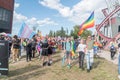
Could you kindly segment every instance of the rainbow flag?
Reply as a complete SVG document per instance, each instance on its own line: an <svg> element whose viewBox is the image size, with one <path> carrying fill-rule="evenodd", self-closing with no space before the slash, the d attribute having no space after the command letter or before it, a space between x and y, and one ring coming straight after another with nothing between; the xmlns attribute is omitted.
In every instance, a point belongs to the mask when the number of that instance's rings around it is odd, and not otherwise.
<svg viewBox="0 0 120 80"><path fill-rule="evenodd" d="M94 19L94 11L93 11L89 18L82 24L78 33L78 35L81 35L85 29L92 28L94 25L95 20Z"/></svg>

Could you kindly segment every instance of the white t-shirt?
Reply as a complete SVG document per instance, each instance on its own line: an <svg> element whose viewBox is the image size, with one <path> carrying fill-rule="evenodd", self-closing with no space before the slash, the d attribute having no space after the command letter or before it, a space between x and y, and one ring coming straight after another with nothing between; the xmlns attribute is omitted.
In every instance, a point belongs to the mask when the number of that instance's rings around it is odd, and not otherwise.
<svg viewBox="0 0 120 80"><path fill-rule="evenodd" d="M83 44L79 44L78 47L78 51L83 51L84 53L84 50L86 47L87 46Z"/></svg>

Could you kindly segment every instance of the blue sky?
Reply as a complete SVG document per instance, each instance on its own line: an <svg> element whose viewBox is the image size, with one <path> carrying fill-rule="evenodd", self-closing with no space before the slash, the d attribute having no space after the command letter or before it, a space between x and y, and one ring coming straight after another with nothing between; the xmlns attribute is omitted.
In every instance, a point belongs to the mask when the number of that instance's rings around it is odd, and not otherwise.
<svg viewBox="0 0 120 80"><path fill-rule="evenodd" d="M20 28L23 22L24 22L32 29L33 25L34 26L36 27L36 31L39 30L41 31L43 35L44 35L48 34L50 30L56 31L57 30L61 29L61 27L64 27L64 29L68 29L69 31L74 28L72 27L75 25L79 25L87 19L93 10L95 11L95 16L96 24L100 22L103 17L102 12L101 14L101 9L106 7L106 3L105 5L104 0L74 0L15 0L14 11L13 25L13 29L12 34L18 34ZM101 7L97 5L101 3ZM94 31L94 29L90 29L93 31ZM94 5L93 2L93 1L94 1Z"/></svg>

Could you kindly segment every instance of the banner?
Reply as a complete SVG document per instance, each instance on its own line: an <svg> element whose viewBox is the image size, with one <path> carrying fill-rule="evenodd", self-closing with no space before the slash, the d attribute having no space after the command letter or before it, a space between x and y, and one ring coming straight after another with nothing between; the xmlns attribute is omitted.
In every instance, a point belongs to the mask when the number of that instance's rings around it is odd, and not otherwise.
<svg viewBox="0 0 120 80"><path fill-rule="evenodd" d="M29 26L25 24L27 23L23 23L19 31L18 36L22 38L32 38L33 36L34 34L35 36L35 32L33 32L33 30L28 27Z"/></svg>

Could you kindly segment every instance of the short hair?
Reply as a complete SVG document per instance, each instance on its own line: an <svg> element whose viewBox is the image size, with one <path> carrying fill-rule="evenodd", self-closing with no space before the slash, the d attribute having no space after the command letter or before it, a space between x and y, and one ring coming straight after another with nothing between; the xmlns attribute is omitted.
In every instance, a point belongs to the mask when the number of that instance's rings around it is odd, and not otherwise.
<svg viewBox="0 0 120 80"><path fill-rule="evenodd" d="M19 37L16 35L14 35L13 38L17 39Z"/></svg>

